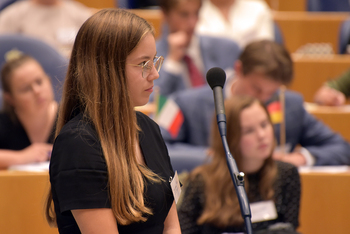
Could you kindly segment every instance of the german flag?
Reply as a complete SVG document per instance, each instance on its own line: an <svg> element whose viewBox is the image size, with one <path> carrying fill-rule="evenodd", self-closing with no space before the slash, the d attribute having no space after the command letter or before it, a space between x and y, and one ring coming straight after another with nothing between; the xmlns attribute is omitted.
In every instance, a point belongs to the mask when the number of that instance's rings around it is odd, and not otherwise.
<svg viewBox="0 0 350 234"><path fill-rule="evenodd" d="M284 120L284 102L285 96L284 98L285 92L285 87L283 86L281 86L279 92L274 95L270 100L266 107L270 115L271 120L273 124L283 124Z"/></svg>
<svg viewBox="0 0 350 234"><path fill-rule="evenodd" d="M267 105L267 109L270 115L271 120L273 124L278 124L282 123L283 119L283 114L281 102L278 100L276 100Z"/></svg>

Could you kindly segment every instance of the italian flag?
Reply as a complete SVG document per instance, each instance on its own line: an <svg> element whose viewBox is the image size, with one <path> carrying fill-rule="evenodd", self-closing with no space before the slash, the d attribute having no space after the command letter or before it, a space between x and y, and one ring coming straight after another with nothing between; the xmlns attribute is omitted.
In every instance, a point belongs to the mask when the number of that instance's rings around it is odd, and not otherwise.
<svg viewBox="0 0 350 234"><path fill-rule="evenodd" d="M157 108L155 118L155 120L158 124L160 126L167 130L173 138L176 138L183 123L184 119L183 115L180 109L173 99L164 97L160 95L156 98Z"/></svg>

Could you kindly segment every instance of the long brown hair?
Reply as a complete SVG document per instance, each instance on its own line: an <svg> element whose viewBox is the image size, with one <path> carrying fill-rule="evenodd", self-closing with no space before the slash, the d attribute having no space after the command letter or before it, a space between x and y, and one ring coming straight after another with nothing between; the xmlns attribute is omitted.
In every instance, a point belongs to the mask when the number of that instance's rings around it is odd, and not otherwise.
<svg viewBox="0 0 350 234"><path fill-rule="evenodd" d="M213 118L211 139L212 161L208 164L196 168L190 176L193 178L199 175L203 176L205 183L205 203L203 211L197 222L199 224L210 223L219 227L235 226L243 224L243 220L240 213L240 207L226 161L226 157L217 125L216 120ZM259 103L264 109L267 115L269 116L267 111L263 104L256 99L249 97L241 97L235 96L225 101L227 129L227 139L230 150L237 164L240 169L242 156L240 145L241 133L240 118L241 112L255 103ZM266 159L260 171L260 191L261 197L265 200L273 198L274 194L273 184L277 173L277 169L272 157L272 151L270 156ZM247 192L249 187L249 182L246 177L245 184L245 188Z"/></svg>
<svg viewBox="0 0 350 234"><path fill-rule="evenodd" d="M152 214L152 210L144 205L144 177L152 181L159 181L158 177L148 169L139 165L136 159L135 147L138 129L135 112L131 103L129 95L125 70L127 56L136 48L141 40L149 33L154 34L153 28L145 20L130 12L119 9L104 9L91 16L81 27L76 37L63 90L63 97L59 112L56 135L69 120L74 109L78 107L94 125L100 140L108 171L110 199L113 212L118 224L125 225L132 223L146 220L145 216ZM46 210L48 221L54 224L55 218L52 206L52 198L50 193Z"/></svg>

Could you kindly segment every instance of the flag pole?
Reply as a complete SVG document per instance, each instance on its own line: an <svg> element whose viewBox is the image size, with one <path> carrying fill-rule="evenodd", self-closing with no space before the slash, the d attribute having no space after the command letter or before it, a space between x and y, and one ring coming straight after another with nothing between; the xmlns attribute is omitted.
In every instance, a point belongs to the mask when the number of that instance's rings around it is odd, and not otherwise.
<svg viewBox="0 0 350 234"><path fill-rule="evenodd" d="M283 158L286 154L285 148L286 142L286 136L285 131L286 133L285 118L285 92L286 88L283 84L280 88L279 99L280 99L281 111L282 118L280 126L280 147L282 156Z"/></svg>

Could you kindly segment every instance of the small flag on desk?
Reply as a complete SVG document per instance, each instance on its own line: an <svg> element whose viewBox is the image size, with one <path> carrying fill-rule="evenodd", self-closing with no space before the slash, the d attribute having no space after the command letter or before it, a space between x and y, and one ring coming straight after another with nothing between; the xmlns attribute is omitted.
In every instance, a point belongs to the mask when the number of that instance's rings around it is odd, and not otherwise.
<svg viewBox="0 0 350 234"><path fill-rule="evenodd" d="M164 97L164 96L159 95L156 99L157 111L156 110L155 120L158 124L160 126L167 130L173 138L176 138L183 123L184 119L183 115L180 109L173 99Z"/></svg>
<svg viewBox="0 0 350 234"><path fill-rule="evenodd" d="M273 124L277 124L282 123L283 119L283 114L281 102L279 100L275 100L268 104L267 109L270 115L271 120Z"/></svg>

